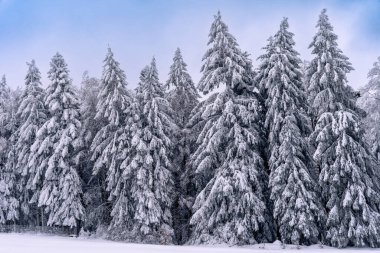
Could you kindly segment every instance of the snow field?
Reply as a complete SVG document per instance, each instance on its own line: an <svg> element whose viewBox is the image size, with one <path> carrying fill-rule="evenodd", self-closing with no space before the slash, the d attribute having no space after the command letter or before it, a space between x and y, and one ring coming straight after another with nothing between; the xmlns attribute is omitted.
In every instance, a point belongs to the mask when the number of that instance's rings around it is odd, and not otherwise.
<svg viewBox="0 0 380 253"><path fill-rule="evenodd" d="M9 234L0 234L0 253L88 253L127 253L180 253L250 253L263 252L267 253L272 252L297 252L306 250L313 253L322 252L324 253L360 250L360 252L378 252L378 249L357 249L352 248L346 249L337 249L329 247L320 248L318 244L308 247L301 247L301 250L297 250L296 246L288 244L284 250L278 241L271 244L263 244L241 247L230 247L222 245L216 246L167 246L159 245L133 244L108 241L100 239L93 239L64 237L36 234L21 234L11 233Z"/></svg>

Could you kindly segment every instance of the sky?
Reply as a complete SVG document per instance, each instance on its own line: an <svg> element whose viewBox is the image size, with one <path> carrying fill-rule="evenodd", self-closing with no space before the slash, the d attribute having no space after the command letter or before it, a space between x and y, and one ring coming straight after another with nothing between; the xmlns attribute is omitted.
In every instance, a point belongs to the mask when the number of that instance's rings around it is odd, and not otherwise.
<svg viewBox="0 0 380 253"><path fill-rule="evenodd" d="M51 57L58 51L63 55L68 65L74 84L80 86L83 72L87 70L91 76L101 77L103 62L108 46L112 48L114 55L127 75L129 88L136 87L141 69L150 62L153 56L156 58L161 83L166 81L176 47L180 47L189 70L196 84L200 78L201 59L207 49L208 33L215 14L220 10L224 21L242 49L250 53L254 66L258 65L257 57L263 53L262 47L266 45L268 37L276 32L283 17L289 17L290 30L295 34L296 49L304 60L313 59L308 47L316 30L315 26L320 12L323 8L327 8L330 20L338 37L338 45L350 59L355 70L348 75L349 84L356 88L365 85L368 71L380 53L380 0L212 0L0 0L0 74L5 74L11 88L23 87L27 67L26 63L34 59L40 69L44 88L49 84L47 74Z"/></svg>

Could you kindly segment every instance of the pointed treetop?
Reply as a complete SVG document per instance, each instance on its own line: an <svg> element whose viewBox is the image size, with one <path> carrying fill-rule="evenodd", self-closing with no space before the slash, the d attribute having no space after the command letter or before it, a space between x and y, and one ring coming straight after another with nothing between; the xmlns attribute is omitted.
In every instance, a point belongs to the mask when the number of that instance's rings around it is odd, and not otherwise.
<svg viewBox="0 0 380 253"><path fill-rule="evenodd" d="M280 36L284 34L291 34L289 35L294 36L294 34L288 31L289 27L288 18L286 17L284 17L281 22L280 25L280 27L278 31L274 36L274 40L275 39Z"/></svg>
<svg viewBox="0 0 380 253"><path fill-rule="evenodd" d="M107 50L107 55L111 57L113 57L113 53L110 47L109 48L109 44Z"/></svg>
<svg viewBox="0 0 380 253"><path fill-rule="evenodd" d="M120 67L120 66L119 62L115 60L113 51L112 50L109 46L107 49L107 53L105 59L103 60L104 64L103 75L105 74L110 76L111 77L115 75L113 74L120 75L119 79L126 85L127 85L126 78L126 76L124 72ZM114 69L114 71L109 71L110 69ZM107 79L104 75L103 78L105 78Z"/></svg>
<svg viewBox="0 0 380 253"><path fill-rule="evenodd" d="M325 9L324 8L321 12L320 16L319 14L319 19L317 24L316 27L325 28L332 31L333 29L333 28L329 20L329 18L327 14L327 10Z"/></svg>
<svg viewBox="0 0 380 253"><path fill-rule="evenodd" d="M25 78L25 85L28 87L32 85L37 85L37 86L41 85L40 78L41 80L41 75L39 70L37 66L36 65L34 58L30 63L28 62L26 63L28 67L28 71Z"/></svg>
<svg viewBox="0 0 380 253"><path fill-rule="evenodd" d="M328 21L327 9L325 7L323 10L322 8L320 15L319 16L319 20L324 20Z"/></svg>
<svg viewBox="0 0 380 253"><path fill-rule="evenodd" d="M289 27L288 20L287 16L286 18L285 16L281 22L280 26L280 30L287 30Z"/></svg>
<svg viewBox="0 0 380 253"><path fill-rule="evenodd" d="M101 80L99 87L98 99L97 108L96 119L105 119L106 124L114 126L119 126L119 124L123 124L124 118L124 111L130 104L132 100L131 94L127 91L126 86L127 86L126 75L120 67L119 63L114 57L114 55L110 47L108 47L105 59L103 61L103 68Z"/></svg>
<svg viewBox="0 0 380 253"><path fill-rule="evenodd" d="M369 109L370 104L376 105L376 106L380 105L378 99L380 95L380 57L378 57L376 62L374 62L372 67L367 74L368 82L361 90L361 92L364 95L360 97L358 101L360 107L368 111ZM367 117L366 120L372 120ZM369 98L374 98L372 99L367 99Z"/></svg>
<svg viewBox="0 0 380 253"><path fill-rule="evenodd" d="M150 65L152 70L157 70L156 64L156 60L154 56L153 55L151 62L151 64Z"/></svg>
<svg viewBox="0 0 380 253"><path fill-rule="evenodd" d="M150 65L149 76L153 81L158 83L159 82L158 73L156 62L156 61L155 57L153 57Z"/></svg>
<svg viewBox="0 0 380 253"><path fill-rule="evenodd" d="M220 10L218 10L216 15L214 15L214 19L216 20L220 20L218 21L223 22L221 20L222 18Z"/></svg>
<svg viewBox="0 0 380 253"><path fill-rule="evenodd" d="M181 51L179 47L178 46L175 52L175 56L181 57L182 59L181 52Z"/></svg>
<svg viewBox="0 0 380 253"><path fill-rule="evenodd" d="M221 85L225 85L229 89L239 92L244 89L245 86L252 85L245 82L245 77L251 75L250 64L248 59L240 49L236 39L229 33L227 25L222 20L219 12L215 17L215 18L211 26L209 34L208 49L203 57L203 64L201 69L202 75L198 85L199 90L205 94L207 94L217 88Z"/></svg>
<svg viewBox="0 0 380 253"><path fill-rule="evenodd" d="M193 81L187 70L187 65L184 61L182 57L181 52L178 47L173 58L173 63L171 64L167 82L166 83L167 95L166 97L170 103L175 113L177 122L183 128L187 123L192 110L198 102L199 95L196 89Z"/></svg>
<svg viewBox="0 0 380 253"><path fill-rule="evenodd" d="M289 27L288 18L286 17L284 17L281 22L280 27L279 33L282 32L282 33L287 32Z"/></svg>
<svg viewBox="0 0 380 253"><path fill-rule="evenodd" d="M120 68L120 66L119 62L114 59L114 55L110 47L107 48L107 53L105 59L102 61L104 62L102 78L102 82L104 86L110 86L110 90L115 85L120 88L124 89L127 84L125 72ZM103 95L107 96L107 93Z"/></svg>
<svg viewBox="0 0 380 253"><path fill-rule="evenodd" d="M178 47L175 52L175 57L174 55L173 61L174 63L178 62L180 64L185 66L186 68L187 64L185 63L184 63L181 51L179 47Z"/></svg>
<svg viewBox="0 0 380 253"><path fill-rule="evenodd" d="M104 62L113 61L111 62L116 62L114 59L114 54L111 48L109 46L107 49L107 52ZM119 64L120 63L116 63L118 67Z"/></svg>
<svg viewBox="0 0 380 253"><path fill-rule="evenodd" d="M177 89L178 88L186 89L189 92L193 93L194 95L197 94L194 84L187 70L187 65L184 61L181 52L179 48L177 48L175 52L175 54L173 58L173 62L170 68L169 74L169 78L166 83L166 88L168 89L173 88Z"/></svg>
<svg viewBox="0 0 380 253"><path fill-rule="evenodd" d="M175 52L175 54L173 58L173 62L170 68L169 74L169 78L166 83L166 86L168 89L172 87L176 89L179 88L185 89L197 97L197 92L191 77L187 69L187 65L183 59L181 52L179 48L177 48Z"/></svg>
<svg viewBox="0 0 380 253"><path fill-rule="evenodd" d="M333 27L330 23L326 14L326 10L322 10L317 25L317 31L309 47L312 48L312 53L315 57L308 66L306 73L306 79L309 95L310 104L312 105L314 113L318 116L327 111L333 111L346 106L351 107L355 103L352 99L353 91L349 94L343 90L349 90L346 86L347 82L346 74L353 70L352 64L349 62L349 58L343 54L342 50L338 46L337 41L338 37L333 31Z"/></svg>
<svg viewBox="0 0 380 253"><path fill-rule="evenodd" d="M52 57L50 64L51 68L66 68L67 66L67 65L62 55L58 52ZM67 71L69 70L67 69L66 69Z"/></svg>
<svg viewBox="0 0 380 253"><path fill-rule="evenodd" d="M333 31L333 27L329 21L329 19L326 13L326 9L323 9L320 15L319 14L319 19L316 26L319 29L313 39L312 43L309 46L309 48L316 47L313 51L312 53L314 53L319 50L317 48L323 47L327 48L331 47L335 47L337 46L337 42L335 41L339 38L338 37ZM326 44L327 40L328 41L330 42Z"/></svg>
<svg viewBox="0 0 380 253"><path fill-rule="evenodd" d="M4 74L1 79L0 84L0 97L3 99L8 99L10 95L10 90L8 86L7 85L6 77L5 74Z"/></svg>
<svg viewBox="0 0 380 253"><path fill-rule="evenodd" d="M284 50L289 51L295 55L299 55L298 54L294 49L293 47L295 44L293 37L294 37L294 33L293 33L288 30L289 28L288 18L284 17L280 24L280 26L279 30L274 36L274 37L273 41L270 41L269 49L271 49L270 47L273 47L272 51L273 50Z"/></svg>
<svg viewBox="0 0 380 253"><path fill-rule="evenodd" d="M380 78L380 57L378 57L376 62L373 63L373 68L368 72L367 76L368 78L372 78L375 77Z"/></svg>
<svg viewBox="0 0 380 253"><path fill-rule="evenodd" d="M140 74L140 78L139 87L137 87L137 94L141 94L145 92L150 96L163 96L164 92L163 86L160 84L158 76L158 71L157 69L155 57L153 57L151 63L142 70Z"/></svg>
<svg viewBox="0 0 380 253"><path fill-rule="evenodd" d="M209 34L209 39L208 44L210 44L214 42L216 40L222 39L223 37L227 37L228 41L225 42L230 43L231 43L235 46L237 46L237 43L235 38L229 32L228 26L223 22L222 17L220 11L218 11L217 15L214 16L214 20L211 26ZM222 37L217 36L218 34Z"/></svg>
<svg viewBox="0 0 380 253"><path fill-rule="evenodd" d="M33 58L29 64L27 61L27 65L30 67L31 66L35 66L35 61Z"/></svg>
<svg viewBox="0 0 380 253"><path fill-rule="evenodd" d="M68 75L69 71L67 67L67 65L63 57L60 53L57 52L52 58L50 64L50 69L48 72L48 78L53 82L58 82L58 84L67 84L71 81ZM60 81L58 80L62 80L65 79L65 82Z"/></svg>
<svg viewBox="0 0 380 253"><path fill-rule="evenodd" d="M63 59L63 56L58 52L56 52L56 53L53 57L52 59Z"/></svg>
<svg viewBox="0 0 380 253"><path fill-rule="evenodd" d="M0 90L1 90L0 92L4 95L8 96L10 91L9 88L7 84L7 82L5 74L3 74L0 82Z"/></svg>
<svg viewBox="0 0 380 253"><path fill-rule="evenodd" d="M2 76L2 78L0 83L2 86L6 86L7 84L6 77L4 73Z"/></svg>
<svg viewBox="0 0 380 253"><path fill-rule="evenodd" d="M216 15L214 15L214 20L220 20L218 21L222 22L221 19L222 18L220 10L218 10Z"/></svg>

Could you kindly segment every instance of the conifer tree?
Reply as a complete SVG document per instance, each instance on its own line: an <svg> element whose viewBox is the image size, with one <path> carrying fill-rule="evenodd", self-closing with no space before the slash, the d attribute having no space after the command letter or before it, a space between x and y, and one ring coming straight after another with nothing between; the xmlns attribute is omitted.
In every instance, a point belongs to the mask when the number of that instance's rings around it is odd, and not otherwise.
<svg viewBox="0 0 380 253"><path fill-rule="evenodd" d="M380 230L379 226L380 216L379 174L375 165L373 157L366 146L363 136L363 130L360 124L362 113L355 105L356 95L347 84L346 74L353 69L347 58L338 47L337 37L334 33L325 10L319 16L317 27L318 30L310 46L315 57L311 62L307 71L307 78L315 126L310 138L312 143L315 147L314 158L320 168L319 182L322 189L322 194L327 211L326 233L325 237L328 244L337 247L355 246L359 247L366 246L375 247L379 245L380 239Z"/></svg>
<svg viewBox="0 0 380 253"><path fill-rule="evenodd" d="M141 242L145 240L139 235L141 234L138 228L134 227L135 209L135 202L132 194L133 190L131 184L136 181L136 174L131 172L129 163L130 163L132 157L136 154L134 150L135 146L133 139L136 134L142 127L142 122L140 122L141 109L137 99L133 97L129 106L129 112L131 113L127 124L125 124L124 130L127 135L128 143L124 147L125 158L120 165L120 178L119 178L117 191L114 195L114 199L112 209L110 213L111 218L108 231L109 231L109 237L115 240L121 240L135 242Z"/></svg>
<svg viewBox="0 0 380 253"><path fill-rule="evenodd" d="M8 155L7 167L9 171L13 171L18 176L18 185L20 194L17 196L20 202L21 212L24 224L34 224L38 225L38 220L37 205L36 201L32 201L33 193L33 183L34 177L33 170L29 170L28 165L30 158L31 146L35 140L37 131L41 125L45 122L46 118L44 103L44 91L41 86L41 80L40 72L33 59L31 63L27 63L28 67L28 71L25 80L25 88L20 98L20 102L16 114L18 125L16 131L11 135L12 150Z"/></svg>
<svg viewBox="0 0 380 253"><path fill-rule="evenodd" d="M82 173L81 173L86 180L90 179L92 174L93 164L91 160L91 156L90 147L94 138L100 127L99 126L100 122L95 118L97 112L96 108L98 101L99 88L100 84L100 80L94 77L90 77L87 71L85 71L82 78L80 93L81 103L81 107L80 107L82 122L81 136L82 144L83 148L79 157L83 161L77 161L82 164L78 165L83 169Z"/></svg>
<svg viewBox="0 0 380 253"><path fill-rule="evenodd" d="M182 57L180 49L178 48L173 59L173 63L170 68L169 77L166 83L166 88L168 91L167 98L175 114L175 120L181 130L177 136L176 149L174 149L174 164L177 169L174 173L175 195L173 206L173 226L176 233L176 239L178 243L182 243L186 242L188 235L188 223L191 213L191 206L188 205L186 190L182 187L181 181L186 180L182 177L186 177L185 172L190 154L189 134L185 127L189 120L189 118L193 109L198 103L199 95L189 74L187 71L187 66Z"/></svg>
<svg viewBox="0 0 380 253"><path fill-rule="evenodd" d="M140 82L137 91L137 101L132 108L138 112L130 129L132 137L131 144L127 157L122 164L123 174L123 186L113 209L111 228L126 228L121 236L129 240L141 242L171 244L174 239L171 210L173 198L172 153L172 137L177 128L172 118L172 113L168 102L164 97L164 87L159 83L156 65L153 58L151 65L143 70L140 77Z"/></svg>
<svg viewBox="0 0 380 253"><path fill-rule="evenodd" d="M271 56L275 53L275 48L273 44L273 38L272 36L268 38L268 44L262 49L266 52L258 57L260 64L257 70L257 74L255 77L255 81L257 84L260 93L265 102L266 98L267 100L268 94L268 90L267 92L268 87L266 87L269 73L270 69L274 67L273 66L275 62L271 60Z"/></svg>
<svg viewBox="0 0 380 253"><path fill-rule="evenodd" d="M299 55L293 48L295 44L293 38L294 34L288 31L288 22L286 18L281 22L280 29L275 35L269 47L273 48L269 55L262 56L263 61L259 75L264 77L261 82L267 93L265 104L266 108L266 115L265 126L269 134L268 140L269 144L269 166L270 170L269 183L271 190L271 199L274 204L273 214L279 230L280 239L283 243L302 244L313 244L319 241L321 227L324 216L323 209L319 198L320 194L318 190L312 157L309 152L308 137L311 131L310 126L310 120L307 114L308 110L307 102L303 87Z"/></svg>
<svg viewBox="0 0 380 253"><path fill-rule="evenodd" d="M227 25L222 21L220 12L218 12L213 23L212 23L209 34L208 49L203 57L203 64L201 69L202 75L197 88L206 94L222 85L228 85L233 90L238 93L238 92L243 90L246 84L241 82L242 75L245 71L246 56L239 48L235 38L229 33Z"/></svg>
<svg viewBox="0 0 380 253"><path fill-rule="evenodd" d="M183 60L181 52L178 47L173 58L173 63L170 67L169 78L166 83L166 88L169 90L168 99L173 109L176 113L176 118L177 124L183 128L188 121L192 110L198 103L199 95L189 74L187 71L187 65Z"/></svg>
<svg viewBox="0 0 380 253"><path fill-rule="evenodd" d="M358 101L358 106L364 110L365 110L367 114L363 122L365 130L365 138L370 147L372 152L377 159L380 159L380 95L380 56L377 60L373 65L372 69L369 71L368 76L369 80L366 86L361 89L361 95Z"/></svg>
<svg viewBox="0 0 380 253"><path fill-rule="evenodd" d="M1 138L5 138L5 139L9 138L10 134L10 129L9 125L10 119L10 110L9 106L10 102L10 90L7 84L6 78L4 74L0 82L0 120L1 128L0 132ZM5 157L1 159L1 163L3 163L6 159L6 157ZM1 145L2 149L3 145ZM3 142L6 143L6 141Z"/></svg>
<svg viewBox="0 0 380 253"><path fill-rule="evenodd" d="M190 243L209 243L248 244L271 241L273 238L264 194L267 178L262 157L260 151L263 147L261 126L258 122L261 115L257 95L253 90L252 83L253 76L251 63L248 59L246 54L240 50L234 37L229 32L218 11L209 34L209 47L203 59L202 76L198 88L205 94L212 91L221 85L225 85L224 90L209 97L192 117L190 126L204 120L204 126L197 140L197 147L191 158L194 181L196 185L197 194L193 208L193 215L190 222L192 229Z"/></svg>
<svg viewBox="0 0 380 253"><path fill-rule="evenodd" d="M17 199L17 188L16 175L7 165L7 155L11 149L10 140L9 140L13 130L12 126L13 118L11 93L6 80L5 76L4 74L0 82L0 154L0 224L4 224L8 222L15 222L19 218L19 214L18 210L19 202Z"/></svg>
<svg viewBox="0 0 380 253"><path fill-rule="evenodd" d="M82 125L81 136L84 147L82 157L87 157L85 163L87 164L82 166L86 167L85 171L91 170L91 173L87 173L92 175L92 168L90 159L88 159L90 155L89 153L90 147L95 135L99 129L99 122L95 118L97 112L96 107L98 103L98 97L100 84L100 80L94 77L90 77L87 71L85 71L82 78L80 93L81 103L81 108ZM91 166L91 169L87 168Z"/></svg>
<svg viewBox="0 0 380 253"><path fill-rule="evenodd" d="M57 53L51 60L48 75L51 82L46 91L44 103L49 113L48 119L40 128L37 133L36 139L31 148L31 154L29 166L35 168L34 189L38 189L39 178L43 178L42 188L38 197L38 205L44 207L44 211L48 214L47 226L56 226L77 227L80 220L83 220L84 210L81 197L82 193L81 182L76 169L75 158L80 149L79 131L81 126L80 121L79 103L74 87L72 86L67 66L61 54Z"/></svg>
<svg viewBox="0 0 380 253"><path fill-rule="evenodd" d="M95 119L96 113L96 107L98 102L98 98L100 83L100 79L94 77L90 77L87 71L85 71L82 78L80 93L81 107L80 105L82 129L80 133L82 145L82 150L78 156L78 160L77 162L80 176L84 182L83 189L83 200L86 212L82 230L92 232L99 228L100 229L109 223L106 203L108 198L106 193L102 188L103 185L102 178L98 176L94 177L93 172L94 163L91 159L92 154L91 149L91 145L95 136L100 129L101 122L97 119Z"/></svg>
<svg viewBox="0 0 380 253"><path fill-rule="evenodd" d="M121 172L120 164L126 157L126 152L128 145L128 140L125 126L128 126L128 117L130 117L129 109L132 102L132 97L126 88L127 83L124 71L120 68L119 64L114 58L113 52L108 47L108 52L105 59L96 109L95 119L100 122L100 129L96 134L91 145L92 159L94 162L93 174L97 176L102 181L107 181L104 187L109 194L108 201L113 202L115 197L119 196Z"/></svg>

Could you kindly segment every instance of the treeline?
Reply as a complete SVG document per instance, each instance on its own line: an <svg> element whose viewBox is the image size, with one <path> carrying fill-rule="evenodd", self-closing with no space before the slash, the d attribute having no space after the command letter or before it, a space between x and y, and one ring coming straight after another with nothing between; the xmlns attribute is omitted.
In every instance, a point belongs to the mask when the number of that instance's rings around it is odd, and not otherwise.
<svg viewBox="0 0 380 253"><path fill-rule="evenodd" d="M306 245L319 243L339 247L380 247L380 176L377 155L379 149L370 149L368 144L376 147L379 138L368 140L363 127L365 112L356 105L358 94L347 85L346 74L353 70L348 58L341 51L325 10L320 15L310 47L314 59L308 63L302 63L286 18L282 20L278 32L268 39L264 54L258 58L259 67L254 70L249 54L241 49L218 12L211 26L207 50L204 56L201 70L202 76L196 88L179 49L175 53L166 84L159 81L155 59L141 71L139 84L135 90L128 89L125 74L109 48L105 59L101 80L84 74L81 89L77 90L72 84L68 68L62 56L58 52L51 60L48 75L50 83L46 90L41 87L41 75L34 61L30 62L23 92L10 91L4 77L0 84L0 224L81 228L84 233L96 233L109 239L133 242L171 244L205 244L224 243L238 245L280 241L287 244ZM198 92L208 96L202 100Z"/></svg>

